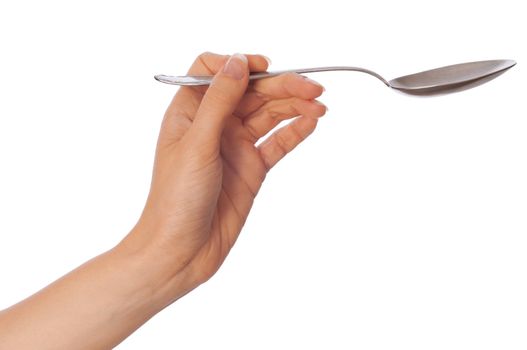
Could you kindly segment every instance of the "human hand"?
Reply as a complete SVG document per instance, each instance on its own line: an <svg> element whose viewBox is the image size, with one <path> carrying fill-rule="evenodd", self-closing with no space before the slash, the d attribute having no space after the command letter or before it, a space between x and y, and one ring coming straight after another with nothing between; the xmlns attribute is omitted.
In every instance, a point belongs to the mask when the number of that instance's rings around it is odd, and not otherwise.
<svg viewBox="0 0 527 350"><path fill-rule="evenodd" d="M143 212L136 226L121 244L136 250L146 250L172 276L179 275L180 293L185 293L207 280L216 272L236 240L267 173L275 164L314 131L318 118L326 112L326 107L315 99L323 93L323 86L298 74L289 73L248 83L248 71L264 71L269 67L266 58L260 55L235 55L231 57L209 53L204 53L197 58L188 72L189 75L216 75L210 87L181 87L165 113L158 140L151 189ZM281 122L295 117L291 123L279 129L257 146L256 142Z"/></svg>
<svg viewBox="0 0 527 350"><path fill-rule="evenodd" d="M216 74L211 87L181 87L167 110L160 130L150 191L143 213L134 228L117 246L85 263L32 296L5 310L0 310L0 349L108 349L114 347L159 311L212 276L222 263L237 238L267 172L282 158L314 130L319 118L327 109L313 100L324 91L318 84L294 74L288 74L257 81L248 86L248 71L266 71L268 64L263 56L253 55L228 57L207 53L200 56L191 67L189 74ZM299 116L292 123L280 129L257 146L256 142L282 121Z"/></svg>

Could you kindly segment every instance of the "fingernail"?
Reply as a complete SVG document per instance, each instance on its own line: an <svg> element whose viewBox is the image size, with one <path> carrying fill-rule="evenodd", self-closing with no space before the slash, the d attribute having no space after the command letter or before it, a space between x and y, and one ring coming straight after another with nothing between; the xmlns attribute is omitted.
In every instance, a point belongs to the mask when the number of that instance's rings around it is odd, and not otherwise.
<svg viewBox="0 0 527 350"><path fill-rule="evenodd" d="M324 90L322 91L326 91L324 87L325 86L323 86L319 83L305 76L303 76L301 75L302 78L311 84L317 86L321 87Z"/></svg>
<svg viewBox="0 0 527 350"><path fill-rule="evenodd" d="M237 80L241 80L245 75L247 71L247 59L245 55L236 53L230 57L224 67L223 72L227 75Z"/></svg>
<svg viewBox="0 0 527 350"><path fill-rule="evenodd" d="M329 111L329 108L323 103L317 100L313 100L314 103L324 107L326 111Z"/></svg>
<svg viewBox="0 0 527 350"><path fill-rule="evenodd" d="M261 56L267 61L268 65L271 65L272 63L271 59L268 57L264 55Z"/></svg>

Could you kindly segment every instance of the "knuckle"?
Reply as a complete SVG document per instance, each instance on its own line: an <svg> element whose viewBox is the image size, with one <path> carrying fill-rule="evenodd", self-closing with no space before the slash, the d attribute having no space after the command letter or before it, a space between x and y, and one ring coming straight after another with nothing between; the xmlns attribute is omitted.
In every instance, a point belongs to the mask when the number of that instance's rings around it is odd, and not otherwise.
<svg viewBox="0 0 527 350"><path fill-rule="evenodd" d="M284 79L284 80L293 79L298 79L299 75L300 76L298 73L292 72L287 72L282 75Z"/></svg>
<svg viewBox="0 0 527 350"><path fill-rule="evenodd" d="M256 91L255 94L256 98L263 102L264 103L269 102L271 100L271 96L268 95L262 92L258 91Z"/></svg>
<svg viewBox="0 0 527 350"><path fill-rule="evenodd" d="M281 112L272 109L268 109L266 115L267 113L267 117L272 120L279 120L279 119L282 114Z"/></svg>
<svg viewBox="0 0 527 350"><path fill-rule="evenodd" d="M209 51L203 51L203 52L199 54L197 58L199 59L203 59L203 58L208 56L215 55L215 54Z"/></svg>
<svg viewBox="0 0 527 350"><path fill-rule="evenodd" d="M304 137L300 132L297 127L295 123L294 122L291 126L291 133L294 139L295 143L298 143L304 140Z"/></svg>
<svg viewBox="0 0 527 350"><path fill-rule="evenodd" d="M286 155L287 154L287 150L286 141L280 133L276 133L278 134L275 134L276 148L280 154L280 158Z"/></svg>
<svg viewBox="0 0 527 350"><path fill-rule="evenodd" d="M244 124L247 130L251 136L253 141L255 142L260 136L260 131L259 133L257 129L250 120L248 122Z"/></svg>
<svg viewBox="0 0 527 350"><path fill-rule="evenodd" d="M226 90L221 88L216 85L211 85L208 90L207 93L207 98L213 102L215 104L230 104L232 100L232 96Z"/></svg>

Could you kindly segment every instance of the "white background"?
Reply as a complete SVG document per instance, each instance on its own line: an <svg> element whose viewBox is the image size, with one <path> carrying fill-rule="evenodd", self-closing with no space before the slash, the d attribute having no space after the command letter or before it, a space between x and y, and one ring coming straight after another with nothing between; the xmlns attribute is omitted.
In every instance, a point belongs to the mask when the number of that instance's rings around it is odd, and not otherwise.
<svg viewBox="0 0 527 350"><path fill-rule="evenodd" d="M521 349L527 348L527 137L525 17L521 1L364 1L360 2L212 1L2 1L0 15L0 309L9 306L118 242L136 222L147 194L156 139L161 118L176 88L153 81L153 74L183 74L201 51L263 53L272 58L274 69L332 65L357 65L372 69L390 78L452 63L509 57L519 64L494 81L473 90L437 98L410 97L391 91L374 78L356 73L323 73L310 75L324 84L327 90L321 99L330 108L315 133L269 174L239 240L225 264L213 279L166 309L120 345L119 349Z"/></svg>

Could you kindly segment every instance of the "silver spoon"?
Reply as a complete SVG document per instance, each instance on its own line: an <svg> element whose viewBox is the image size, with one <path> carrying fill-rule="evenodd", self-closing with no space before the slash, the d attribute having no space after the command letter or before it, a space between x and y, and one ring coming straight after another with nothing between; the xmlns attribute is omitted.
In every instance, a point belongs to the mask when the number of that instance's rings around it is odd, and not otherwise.
<svg viewBox="0 0 527 350"><path fill-rule="evenodd" d="M416 95L427 95L444 94L463 90L477 86L489 81L495 78L514 66L516 62L512 60L489 60L483 61L464 63L442 67L396 78L392 80L388 81L378 74L370 70L358 67L344 66L338 66L298 69L267 72L250 73L249 79L251 80L267 78L290 72L299 73L306 73L330 71L356 71L365 73L375 77L389 87L400 91L404 93ZM210 84L212 80L213 76L178 76L156 75L155 79L161 82L174 85L197 86Z"/></svg>

